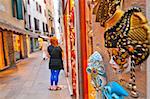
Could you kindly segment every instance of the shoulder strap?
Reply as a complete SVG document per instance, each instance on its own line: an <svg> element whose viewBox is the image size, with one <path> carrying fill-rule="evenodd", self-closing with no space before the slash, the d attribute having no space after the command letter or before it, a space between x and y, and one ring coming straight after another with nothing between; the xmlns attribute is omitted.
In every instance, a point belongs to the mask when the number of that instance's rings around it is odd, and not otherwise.
<svg viewBox="0 0 150 99"><path fill-rule="evenodd" d="M54 47L50 45L48 48L48 51L50 55L52 55L53 51L55 47Z"/></svg>

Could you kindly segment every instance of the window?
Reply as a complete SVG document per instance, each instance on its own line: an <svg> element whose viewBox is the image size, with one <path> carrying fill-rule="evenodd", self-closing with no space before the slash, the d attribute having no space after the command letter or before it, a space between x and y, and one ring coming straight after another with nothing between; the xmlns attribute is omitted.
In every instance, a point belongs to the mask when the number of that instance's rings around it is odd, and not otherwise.
<svg viewBox="0 0 150 99"><path fill-rule="evenodd" d="M29 16L29 29L31 29L31 16L29 14L28 18Z"/></svg>
<svg viewBox="0 0 150 99"><path fill-rule="evenodd" d="M41 14L42 13L42 9L40 4L39 6L39 10Z"/></svg>
<svg viewBox="0 0 150 99"><path fill-rule="evenodd" d="M38 12L38 3L36 1L36 9Z"/></svg>
<svg viewBox="0 0 150 99"><path fill-rule="evenodd" d="M44 0L45 5L46 4L46 0Z"/></svg>
<svg viewBox="0 0 150 99"><path fill-rule="evenodd" d="M45 25L43 21L43 32L45 32Z"/></svg>
<svg viewBox="0 0 150 99"><path fill-rule="evenodd" d="M30 0L28 0L28 4L30 4Z"/></svg>
<svg viewBox="0 0 150 99"><path fill-rule="evenodd" d="M55 30L54 27L51 27L51 34L54 35L55 34Z"/></svg>
<svg viewBox="0 0 150 99"><path fill-rule="evenodd" d="M46 23L46 32L50 32L48 30L48 25Z"/></svg>
<svg viewBox="0 0 150 99"><path fill-rule="evenodd" d="M48 32L48 25L43 22L43 32Z"/></svg>
<svg viewBox="0 0 150 99"><path fill-rule="evenodd" d="M46 10L44 10L44 14L46 17Z"/></svg>
<svg viewBox="0 0 150 99"><path fill-rule="evenodd" d="M23 11L22 0L12 0L12 11L13 17L15 17L20 20L24 19L23 18Z"/></svg>
<svg viewBox="0 0 150 99"><path fill-rule="evenodd" d="M35 18L34 18L35 30L39 30L39 20Z"/></svg>
<svg viewBox="0 0 150 99"><path fill-rule="evenodd" d="M12 0L12 5L13 17L17 17L17 1L16 0Z"/></svg>

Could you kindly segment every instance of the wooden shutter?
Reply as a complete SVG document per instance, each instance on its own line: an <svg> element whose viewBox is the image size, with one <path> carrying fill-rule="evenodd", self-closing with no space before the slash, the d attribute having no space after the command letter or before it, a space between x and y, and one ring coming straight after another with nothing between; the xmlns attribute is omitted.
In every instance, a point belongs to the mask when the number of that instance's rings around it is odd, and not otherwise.
<svg viewBox="0 0 150 99"><path fill-rule="evenodd" d="M11 0L12 2L11 1L12 5L12 14L14 18L15 16L15 14L14 7L15 9L14 5L15 1L13 0Z"/></svg>
<svg viewBox="0 0 150 99"><path fill-rule="evenodd" d="M22 4L22 0L17 0L17 19L22 20L23 19L23 15Z"/></svg>

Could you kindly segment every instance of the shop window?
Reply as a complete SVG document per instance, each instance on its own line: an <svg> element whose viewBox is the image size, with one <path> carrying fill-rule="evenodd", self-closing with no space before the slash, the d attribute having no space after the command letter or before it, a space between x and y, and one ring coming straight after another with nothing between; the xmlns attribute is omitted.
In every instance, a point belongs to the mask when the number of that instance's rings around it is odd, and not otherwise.
<svg viewBox="0 0 150 99"><path fill-rule="evenodd" d="M21 39L20 35L14 34L13 35L13 42L14 50L15 54L14 52L16 61L22 59L22 55L21 51L22 53L21 46Z"/></svg>
<svg viewBox="0 0 150 99"><path fill-rule="evenodd" d="M12 0L12 13L13 17L15 17L20 20L24 19L23 18L23 13L22 4L22 0Z"/></svg>

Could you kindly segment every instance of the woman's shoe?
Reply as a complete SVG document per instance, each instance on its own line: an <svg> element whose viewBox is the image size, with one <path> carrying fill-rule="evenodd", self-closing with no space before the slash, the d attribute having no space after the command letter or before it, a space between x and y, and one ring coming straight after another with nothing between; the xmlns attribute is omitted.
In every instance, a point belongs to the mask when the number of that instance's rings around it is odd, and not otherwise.
<svg viewBox="0 0 150 99"><path fill-rule="evenodd" d="M61 90L62 88L58 86L57 85L56 90Z"/></svg>
<svg viewBox="0 0 150 99"><path fill-rule="evenodd" d="M47 89L49 90L53 90L52 86L51 86Z"/></svg>
<svg viewBox="0 0 150 99"><path fill-rule="evenodd" d="M48 90L55 91L56 89L56 87L54 86L50 86L48 89Z"/></svg>

